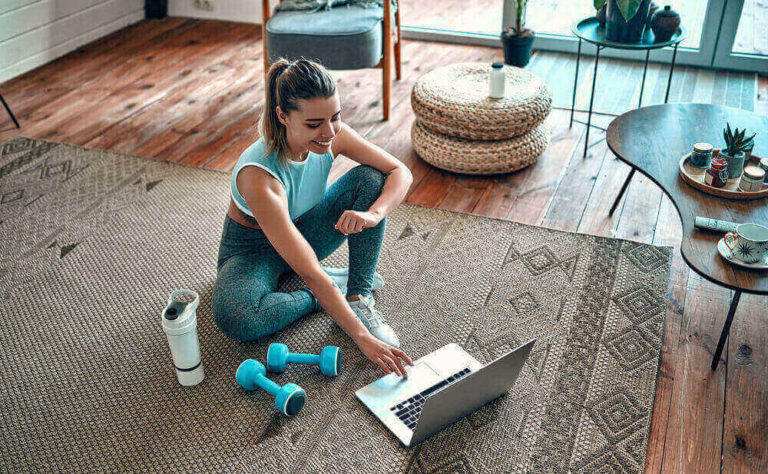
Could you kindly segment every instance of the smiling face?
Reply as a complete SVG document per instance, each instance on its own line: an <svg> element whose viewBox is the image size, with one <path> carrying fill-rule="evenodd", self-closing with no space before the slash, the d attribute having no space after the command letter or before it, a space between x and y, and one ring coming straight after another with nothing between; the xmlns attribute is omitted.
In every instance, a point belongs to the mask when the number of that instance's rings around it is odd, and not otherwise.
<svg viewBox="0 0 768 474"><path fill-rule="evenodd" d="M340 114L341 110L338 92L329 98L320 97L299 101L299 109L286 113L276 106L279 121L286 127L286 135L292 161L303 161L310 150L317 154L324 154L330 151L332 141L341 128Z"/></svg>

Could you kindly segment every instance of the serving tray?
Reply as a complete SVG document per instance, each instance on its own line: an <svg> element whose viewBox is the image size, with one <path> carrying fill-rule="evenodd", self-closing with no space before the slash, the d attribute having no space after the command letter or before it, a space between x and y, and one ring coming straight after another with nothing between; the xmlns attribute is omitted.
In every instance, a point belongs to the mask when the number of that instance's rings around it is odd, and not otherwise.
<svg viewBox="0 0 768 474"><path fill-rule="evenodd" d="M693 166L690 162L691 153L687 153L679 162L679 175L683 181L700 191L720 197L737 200L751 200L764 198L768 197L768 186L764 183L762 189L758 191L746 192L738 189L739 182L741 178L729 179L724 187L719 188L708 185L704 181L706 170ZM759 165L760 157L753 155L744 165ZM713 159L719 155L719 149L713 149Z"/></svg>

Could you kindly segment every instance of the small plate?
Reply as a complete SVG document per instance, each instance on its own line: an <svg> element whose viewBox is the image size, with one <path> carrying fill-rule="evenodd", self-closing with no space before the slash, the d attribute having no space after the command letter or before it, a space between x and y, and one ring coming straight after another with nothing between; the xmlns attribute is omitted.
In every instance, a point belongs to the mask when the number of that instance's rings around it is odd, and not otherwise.
<svg viewBox="0 0 768 474"><path fill-rule="evenodd" d="M743 262L733 258L731 250L729 250L725 243L724 238L720 239L717 245L717 249L721 256L729 262L742 267L753 269L768 269L768 257L762 262L752 264Z"/></svg>

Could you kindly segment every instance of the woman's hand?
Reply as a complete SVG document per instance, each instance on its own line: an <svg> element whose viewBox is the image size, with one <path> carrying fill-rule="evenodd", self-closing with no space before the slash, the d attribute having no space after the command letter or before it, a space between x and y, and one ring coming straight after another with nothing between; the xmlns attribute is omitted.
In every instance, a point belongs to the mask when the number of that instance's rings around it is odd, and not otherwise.
<svg viewBox="0 0 768 474"><path fill-rule="evenodd" d="M335 225L335 228L345 235L359 232L366 228L374 227L380 223L383 217L378 214L371 212L365 212L350 210L345 210Z"/></svg>
<svg viewBox="0 0 768 474"><path fill-rule="evenodd" d="M371 361L383 369L387 374L394 372L407 379L407 374L403 365L403 361L412 366L413 362L404 352L385 343L368 334L360 340L356 341L357 344L362 353Z"/></svg>

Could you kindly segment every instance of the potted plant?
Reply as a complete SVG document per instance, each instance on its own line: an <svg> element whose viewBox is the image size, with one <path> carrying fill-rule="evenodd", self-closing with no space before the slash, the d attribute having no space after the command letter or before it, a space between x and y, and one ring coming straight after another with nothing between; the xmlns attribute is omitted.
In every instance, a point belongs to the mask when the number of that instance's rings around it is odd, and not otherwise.
<svg viewBox="0 0 768 474"><path fill-rule="evenodd" d="M647 22L650 10L651 0L594 0L594 7L599 11L601 7L606 6L606 38L611 41L626 43L630 43L639 42L642 38Z"/></svg>
<svg viewBox="0 0 768 474"><path fill-rule="evenodd" d="M718 152L726 160L728 173L727 179L740 178L744 167L746 150L751 152L754 145L753 139L756 135L756 133L750 137L745 139L746 129L739 131L738 127L732 131L728 122L726 128L723 132L725 147Z"/></svg>
<svg viewBox="0 0 768 474"><path fill-rule="evenodd" d="M745 163L751 160L752 158L752 153L754 146L754 141L751 141L745 150Z"/></svg>
<svg viewBox="0 0 768 474"><path fill-rule="evenodd" d="M519 67L524 67L529 63L533 44L535 38L535 34L532 30L525 28L525 13L528 0L513 0L515 8L516 20L515 26L510 26L503 31L501 37L504 54L504 63Z"/></svg>
<svg viewBox="0 0 768 474"><path fill-rule="evenodd" d="M596 14L596 18L599 24L599 25L604 27L606 22L606 8L605 1L603 0L601 6L599 7L597 6L599 2L597 0L594 2L597 10Z"/></svg>

